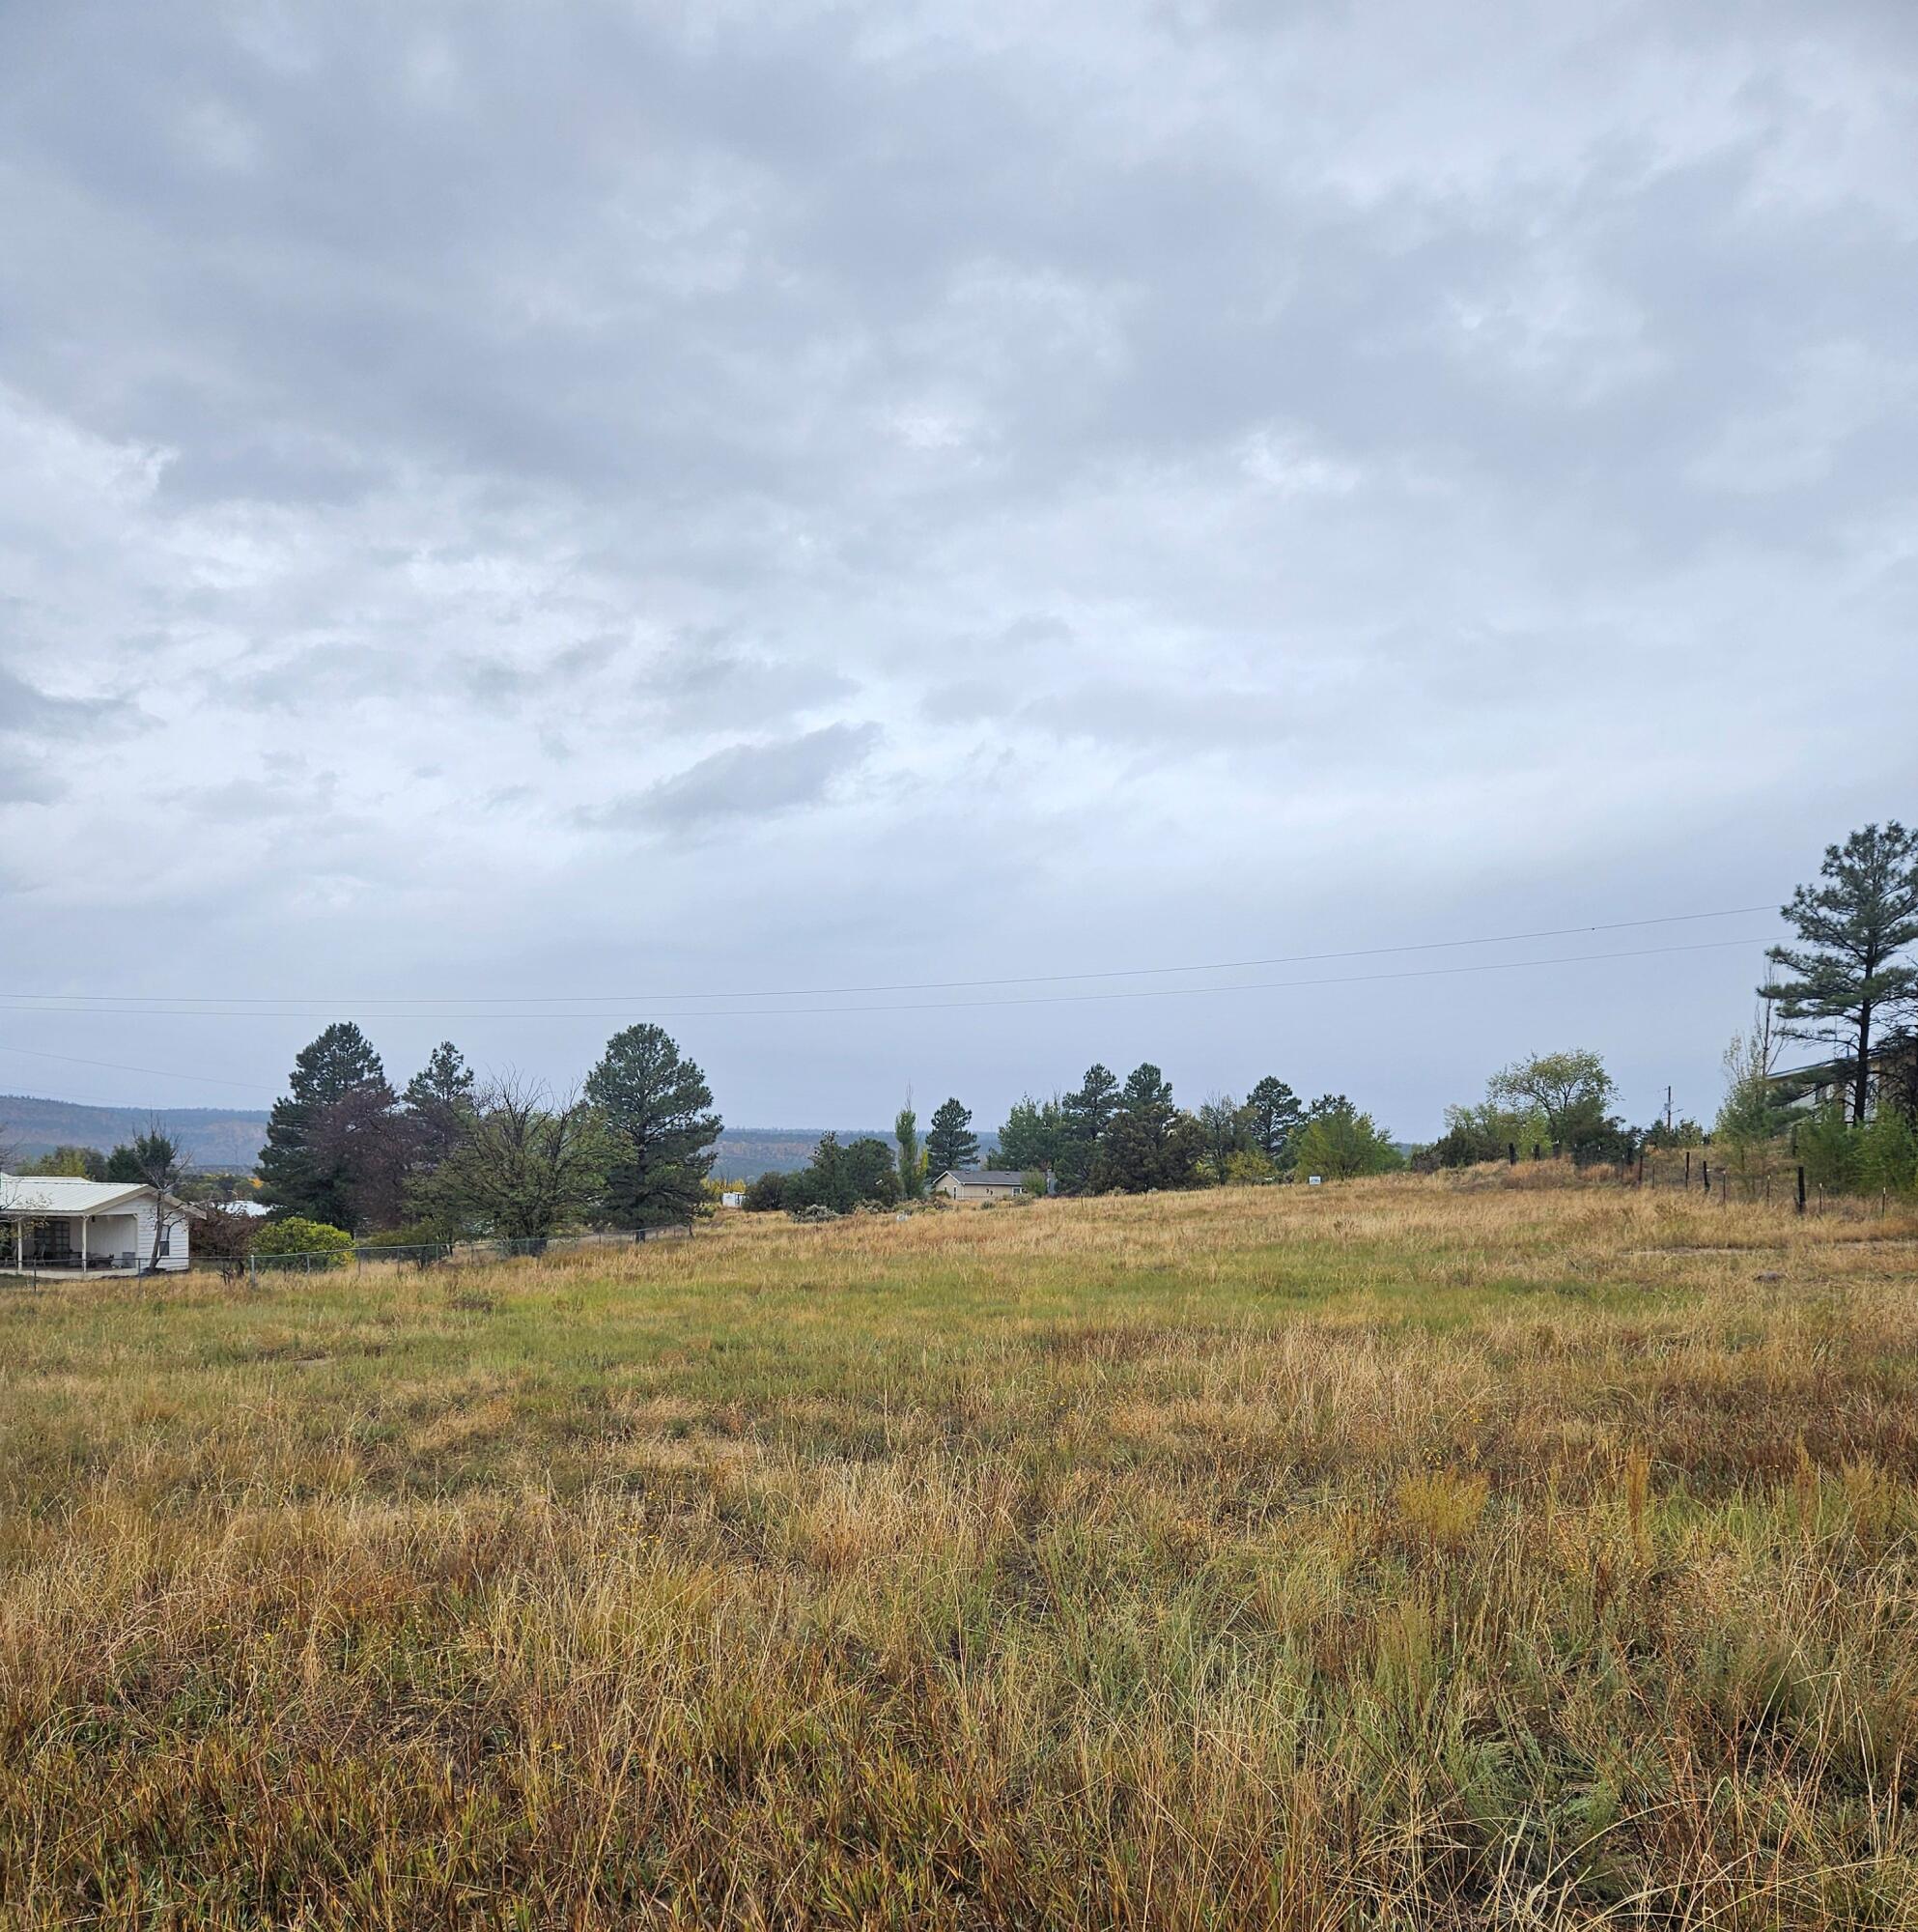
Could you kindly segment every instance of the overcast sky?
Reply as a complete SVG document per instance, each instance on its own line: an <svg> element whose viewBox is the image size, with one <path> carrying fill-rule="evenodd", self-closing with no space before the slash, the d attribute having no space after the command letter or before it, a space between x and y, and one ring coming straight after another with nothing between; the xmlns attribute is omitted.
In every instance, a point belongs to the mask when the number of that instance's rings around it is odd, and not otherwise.
<svg viewBox="0 0 1918 1932"><path fill-rule="evenodd" d="M359 1017L400 1080L448 1033L480 1064L575 1082L618 1023L665 1017L735 1124L869 1124L955 1092L994 1124L1010 1099L1153 1058L1188 1102L1275 1071L1308 1093L1340 1088L1414 1138L1515 1053L1587 1043L1609 1056L1631 1114L1716 1107L1724 1037L1749 1018L1768 913L1487 946L1128 980L1050 977L1375 950L1774 905L1852 825L1918 812L1918 10L1907 3L984 3L179 7L0 5L0 1090L137 1104L265 1104L321 1022ZM48 1009L47 995L150 1001L143 1016ZM1039 978L920 993L775 993Z"/></svg>

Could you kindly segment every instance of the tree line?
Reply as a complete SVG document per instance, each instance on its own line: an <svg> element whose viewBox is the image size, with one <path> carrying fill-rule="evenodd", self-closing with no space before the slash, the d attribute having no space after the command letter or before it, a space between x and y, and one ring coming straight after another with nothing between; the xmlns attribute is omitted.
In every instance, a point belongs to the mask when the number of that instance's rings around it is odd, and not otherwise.
<svg viewBox="0 0 1918 1932"><path fill-rule="evenodd" d="M272 1106L258 1170L264 1199L280 1216L373 1236L406 1235L424 1242L478 1236L533 1239L579 1224L636 1230L690 1220L702 1204L721 1122L702 1072L660 1027L637 1024L614 1036L579 1089L562 1095L512 1074L480 1079L452 1041L441 1042L402 1090L394 1090L377 1051L355 1024L331 1025L296 1056L286 1094Z"/></svg>
<svg viewBox="0 0 1918 1932"><path fill-rule="evenodd" d="M1551 1151L1584 1165L1631 1160L1648 1150L1715 1149L1719 1174L1755 1195L1787 1168L1804 1167L1807 1183L1829 1193L1918 1195L1918 834L1892 822L1867 825L1825 849L1818 883L1799 886L1780 911L1794 936L1768 951L1769 972L1751 1027L1734 1035L1723 1056L1725 1095L1708 1130L1696 1121L1664 1119L1633 1130L1615 1112L1616 1088L1599 1056L1588 1049L1549 1054L1515 1063L1491 1078L1483 1102L1447 1109L1447 1132L1417 1163L1452 1167ZM1787 1041L1820 1048L1821 1057L1801 1067L1780 1069Z"/></svg>
<svg viewBox="0 0 1918 1932"><path fill-rule="evenodd" d="M1300 1171L1335 1179L1390 1172L1405 1163L1387 1130L1343 1094L1326 1094L1308 1103L1276 1075L1255 1082L1244 1100L1215 1093L1195 1109L1181 1108L1161 1067L1144 1062L1123 1079L1096 1062L1072 1091L1038 1099L1028 1094L1012 1106L997 1136L996 1165L1022 1174L1029 1194L1089 1195L1255 1183L1285 1179ZM835 1135L824 1136L809 1167L795 1174L763 1174L745 1193L748 1209L849 1209L921 1199L942 1175L978 1168L981 1151L972 1111L953 1095L933 1111L923 1145L910 1101L895 1120L893 1147L872 1136L841 1144Z"/></svg>

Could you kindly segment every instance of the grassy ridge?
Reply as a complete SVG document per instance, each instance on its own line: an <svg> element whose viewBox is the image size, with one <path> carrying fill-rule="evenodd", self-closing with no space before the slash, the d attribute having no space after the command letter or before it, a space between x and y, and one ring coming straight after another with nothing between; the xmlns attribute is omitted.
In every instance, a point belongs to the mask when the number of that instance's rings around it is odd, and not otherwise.
<svg viewBox="0 0 1918 1932"><path fill-rule="evenodd" d="M1498 1178L1082 1203L813 1227L738 1219L693 1241L449 1275L402 1270L243 1290L99 1284L0 1300L0 1917L14 1923L1108 1925L1918 1924L1918 1229Z"/></svg>

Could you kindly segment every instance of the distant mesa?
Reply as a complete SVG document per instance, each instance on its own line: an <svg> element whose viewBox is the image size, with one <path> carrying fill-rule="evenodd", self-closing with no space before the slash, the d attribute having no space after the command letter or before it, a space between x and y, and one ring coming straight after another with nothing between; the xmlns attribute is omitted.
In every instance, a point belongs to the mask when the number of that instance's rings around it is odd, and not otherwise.
<svg viewBox="0 0 1918 1932"><path fill-rule="evenodd" d="M104 1152L142 1134L156 1117L183 1145L195 1167L250 1171L259 1157L268 1121L267 1112L212 1108L163 1108L94 1106L42 1097L0 1094L0 1141L15 1148L18 1160L32 1160L61 1146L96 1147ZM794 1173L808 1166L824 1128L726 1128L719 1138L715 1173L749 1179L765 1172ZM892 1144L889 1128L836 1128L842 1143L867 1134ZM982 1136L982 1152L990 1152L991 1135Z"/></svg>

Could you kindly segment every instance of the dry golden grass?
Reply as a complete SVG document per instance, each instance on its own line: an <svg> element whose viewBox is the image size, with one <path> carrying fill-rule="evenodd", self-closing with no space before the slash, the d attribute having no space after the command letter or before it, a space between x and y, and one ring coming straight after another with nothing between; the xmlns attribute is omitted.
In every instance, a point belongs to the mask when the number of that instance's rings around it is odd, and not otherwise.
<svg viewBox="0 0 1918 1932"><path fill-rule="evenodd" d="M1549 1183L1524 1171L798 1226L734 1219L690 1242L441 1275L399 1268L230 1291L200 1280L0 1294L0 1916L3 1925L1918 1926L1918 1227Z"/></svg>

